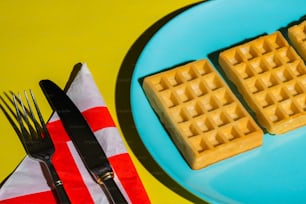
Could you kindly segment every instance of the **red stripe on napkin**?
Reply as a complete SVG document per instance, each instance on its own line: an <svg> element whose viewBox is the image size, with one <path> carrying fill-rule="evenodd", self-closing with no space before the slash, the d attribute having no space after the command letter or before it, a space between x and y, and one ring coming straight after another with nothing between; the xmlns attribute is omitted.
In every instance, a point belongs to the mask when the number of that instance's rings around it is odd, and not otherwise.
<svg viewBox="0 0 306 204"><path fill-rule="evenodd" d="M67 143L70 139L65 130L61 122L62 121L56 121L48 123L48 129L54 144L56 150L53 156L52 160L56 170L63 183L65 189L72 203L93 203L92 198L86 186L83 181L82 177L67 145Z"/></svg>
<svg viewBox="0 0 306 204"><path fill-rule="evenodd" d="M107 107L93 107L95 108L91 108L82 112L82 114L87 121L93 131L96 131L102 129L106 127L115 127L115 124L113 120Z"/></svg>
<svg viewBox="0 0 306 204"><path fill-rule="evenodd" d="M35 193L35 196L32 194L16 197L13 198L0 201L0 204L31 204L46 203L46 201L50 204L56 204L56 201L52 191L48 191L44 192L41 192Z"/></svg>
<svg viewBox="0 0 306 204"><path fill-rule="evenodd" d="M128 153L124 153L115 155L108 158L111 165L113 169L116 173L121 183L129 197L132 203L141 203L143 204L150 203L141 181L136 170L132 161ZM114 123L109 111L108 111L107 107L94 107L82 112L83 115L93 130L94 131L100 130L107 127L115 127L115 123Z"/></svg>
<svg viewBox="0 0 306 204"><path fill-rule="evenodd" d="M68 195L73 203L93 203L91 196L84 183L73 158L67 146L67 143L70 139L65 130L60 120L48 123L48 128L56 149L53 159L54 165L59 175L63 182ZM140 203L145 204L150 202L143 185L140 179L132 161L128 153L124 153L115 155L108 158L112 167L119 179L128 196L132 203ZM85 118L94 132L108 127L116 127L109 112L106 107L93 107L81 113Z"/></svg>
<svg viewBox="0 0 306 204"><path fill-rule="evenodd" d="M109 160L115 172L120 179L121 183L122 184L132 203L134 203L149 204L150 202L145 190L139 177L130 157L128 153L123 153L125 154L121 154L114 156L110 157Z"/></svg>

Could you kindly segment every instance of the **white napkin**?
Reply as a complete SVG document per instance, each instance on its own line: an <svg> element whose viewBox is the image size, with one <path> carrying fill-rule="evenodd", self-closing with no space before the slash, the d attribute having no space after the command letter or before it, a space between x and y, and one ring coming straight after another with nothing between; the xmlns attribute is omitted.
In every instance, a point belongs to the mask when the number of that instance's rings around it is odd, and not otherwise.
<svg viewBox="0 0 306 204"><path fill-rule="evenodd" d="M115 181L125 196L129 203L142 203L140 204L150 203L149 199L136 170L119 133L103 99L86 64L84 63L66 92L80 110L93 130L97 139L104 150L112 166L115 173ZM53 159L54 165L63 183L67 193L70 199L73 204L109 203L102 189L94 181L86 169L69 137L66 133L56 113L51 118L47 125L56 149ZM9 204L14 203L18 204L27 203L56 203L54 196L51 191L51 189L46 180L45 174L38 161L26 156L9 178L4 183L0 190L0 204L4 203Z"/></svg>

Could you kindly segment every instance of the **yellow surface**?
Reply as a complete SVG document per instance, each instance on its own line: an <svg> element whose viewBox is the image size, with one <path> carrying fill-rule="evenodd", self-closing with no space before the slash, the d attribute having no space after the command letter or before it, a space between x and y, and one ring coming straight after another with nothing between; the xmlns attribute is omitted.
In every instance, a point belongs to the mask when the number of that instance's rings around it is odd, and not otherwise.
<svg viewBox="0 0 306 204"><path fill-rule="evenodd" d="M125 1L108 1L104 0L94 1L79 1L75 0L55 1L21 1L1 0L0 5L0 56L1 60L0 89L1 93L8 90L19 91L29 88L33 89L46 119L50 116L51 111L38 85L39 80L47 78L51 79L62 87L64 86L74 65L79 62L86 62L90 69L107 104L116 123L118 124L115 107L115 89L118 72L122 62L129 49L140 35L155 22L170 13L184 6L198 2L194 0L146 1L135 0ZM17 165L25 155L24 151L14 132L1 112L0 117L0 129L1 133L0 142L0 182L4 179ZM188 199L171 191L154 177L143 166L130 151L152 203L191 203Z"/></svg>

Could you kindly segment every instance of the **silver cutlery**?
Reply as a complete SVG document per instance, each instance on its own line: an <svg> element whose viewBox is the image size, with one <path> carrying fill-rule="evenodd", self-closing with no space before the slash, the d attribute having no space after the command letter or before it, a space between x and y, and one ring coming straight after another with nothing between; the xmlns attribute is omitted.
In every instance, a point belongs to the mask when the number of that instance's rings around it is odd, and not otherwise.
<svg viewBox="0 0 306 204"><path fill-rule="evenodd" d="M18 135L28 155L34 159L38 160L42 164L47 168L52 180L52 189L56 195L57 202L64 204L68 204L71 203L67 194L64 189L63 184L58 175L52 163L52 156L55 150L54 145L51 139L34 95L30 89L29 94L30 92L31 102L26 91L24 93L24 97L26 101L26 106L24 103L20 94L17 95L11 92L12 96L11 99L7 93L5 94L9 101L14 105L15 109L15 113L7 102L1 97L2 102L11 113L17 122L18 120L19 128L18 126L10 114L3 108L5 107L1 105L2 110L13 127ZM37 111L35 113L33 109Z"/></svg>
<svg viewBox="0 0 306 204"><path fill-rule="evenodd" d="M81 157L83 162L95 181L102 187L109 199L111 203L122 204L127 202L125 198L116 184L113 179L114 175L112 168L104 151L98 142L95 136L82 114L71 100L64 91L59 88L56 84L49 80L40 80L40 85L50 105L54 111L56 111L62 122L64 127L76 148L78 152Z"/></svg>

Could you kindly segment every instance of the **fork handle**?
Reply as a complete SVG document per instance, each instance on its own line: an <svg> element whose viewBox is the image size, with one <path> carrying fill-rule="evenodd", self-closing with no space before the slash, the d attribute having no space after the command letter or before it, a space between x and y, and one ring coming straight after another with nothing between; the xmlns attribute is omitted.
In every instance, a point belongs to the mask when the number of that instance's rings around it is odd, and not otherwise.
<svg viewBox="0 0 306 204"><path fill-rule="evenodd" d="M56 196L57 201L61 204L70 204L71 202L64 188L63 184L56 171L51 161L47 161L46 163L48 167L50 175L51 175L53 181L55 193L56 191Z"/></svg>
<svg viewBox="0 0 306 204"><path fill-rule="evenodd" d="M57 180L56 182L55 180L55 188L57 196L57 198L59 202L59 203L64 204L69 204L71 203L67 194L64 188L61 180Z"/></svg>

